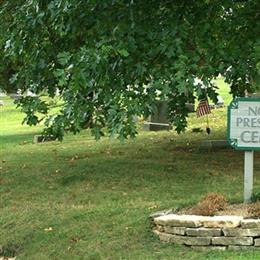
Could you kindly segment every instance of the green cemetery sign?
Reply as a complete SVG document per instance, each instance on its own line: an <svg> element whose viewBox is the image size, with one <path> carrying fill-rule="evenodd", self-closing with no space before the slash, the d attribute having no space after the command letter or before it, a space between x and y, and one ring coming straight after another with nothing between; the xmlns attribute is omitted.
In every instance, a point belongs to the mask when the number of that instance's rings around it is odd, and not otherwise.
<svg viewBox="0 0 260 260"><path fill-rule="evenodd" d="M235 98L231 103L228 108L228 141L231 146L238 150L249 150L251 151L256 150L260 150L260 98Z"/></svg>

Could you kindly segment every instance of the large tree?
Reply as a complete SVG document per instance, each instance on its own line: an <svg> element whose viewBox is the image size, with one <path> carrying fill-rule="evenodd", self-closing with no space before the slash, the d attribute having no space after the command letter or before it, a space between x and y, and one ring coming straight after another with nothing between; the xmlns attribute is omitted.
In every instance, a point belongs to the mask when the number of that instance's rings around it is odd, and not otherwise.
<svg viewBox="0 0 260 260"><path fill-rule="evenodd" d="M146 116L152 113L156 99L167 99L169 103L169 118L174 124L178 132L185 130L188 113L185 103L194 101L196 96L201 96L205 90L201 85L194 84L194 78L199 77L207 87L207 95L215 100L217 88L210 82L221 73L231 86L231 91L234 96L244 95L245 90L252 91L257 74L257 63L259 59L259 18L260 1L256 0L241 1L235 0L176 0L25 0L9 1L1 0L0 13L1 22L0 41L4 58L12 61L16 66L15 72L11 77L11 81L18 88L38 93L44 93L53 98L58 88L63 99L61 110L55 115L48 116L49 103L37 97L26 97L21 99L19 104L27 114L25 121L29 124L36 124L41 118L40 113L45 115L46 133L56 135L61 139L65 131L79 132L89 119L93 125L93 132L96 137L101 137L105 126L110 135L117 134L123 138L136 135L134 116Z"/></svg>

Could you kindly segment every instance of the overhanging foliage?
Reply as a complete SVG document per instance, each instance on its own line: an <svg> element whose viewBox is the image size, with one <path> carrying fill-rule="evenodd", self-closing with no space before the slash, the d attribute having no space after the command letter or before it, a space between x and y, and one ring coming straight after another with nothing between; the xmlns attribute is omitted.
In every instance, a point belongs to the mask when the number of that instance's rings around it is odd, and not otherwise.
<svg viewBox="0 0 260 260"><path fill-rule="evenodd" d="M93 127L93 134L98 138L103 135L103 128L106 126L110 135L118 134L121 139L136 135L134 116L147 116L152 112L156 99L167 99L169 103L169 118L175 125L178 133L186 128L188 112L184 103L194 102L195 96L202 96L205 92L201 85L194 85L194 77L200 78L207 87L207 94L214 100L216 96L216 88L210 81L221 73L230 84L233 95L242 96L245 90L251 90L257 76L257 63L259 59L259 42L257 38L259 31L259 1L255 0L244 1L226 0L217 1L211 0L191 1L125 0L56 0L1 1L1 23L0 41L2 46L2 58L11 60L15 67L15 72L11 77L11 82L24 91L28 89L35 93L46 93L52 98L59 89L64 103L59 113L48 117L48 103L44 102L36 97L22 98L19 103L27 113L26 122L35 125L39 120L37 111L46 115L46 133L55 135L61 139L65 131L79 132L90 120Z"/></svg>

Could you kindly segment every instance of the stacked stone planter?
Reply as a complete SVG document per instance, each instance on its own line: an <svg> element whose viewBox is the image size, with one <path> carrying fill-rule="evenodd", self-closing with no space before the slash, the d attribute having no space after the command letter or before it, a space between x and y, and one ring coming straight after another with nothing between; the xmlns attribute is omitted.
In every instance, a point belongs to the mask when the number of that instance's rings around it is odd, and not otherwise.
<svg viewBox="0 0 260 260"><path fill-rule="evenodd" d="M161 241L176 244L186 245L194 249L205 250L203 249L223 250L230 249L234 250L247 249L260 249L260 219L245 219L239 216L213 216L213 217L189 215L168 214L166 215L152 217L153 228L153 232L158 235Z"/></svg>

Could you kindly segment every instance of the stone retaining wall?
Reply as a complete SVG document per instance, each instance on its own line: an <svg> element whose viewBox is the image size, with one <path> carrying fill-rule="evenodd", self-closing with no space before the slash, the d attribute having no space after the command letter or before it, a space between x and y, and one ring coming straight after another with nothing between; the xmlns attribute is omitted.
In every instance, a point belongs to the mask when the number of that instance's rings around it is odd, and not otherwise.
<svg viewBox="0 0 260 260"><path fill-rule="evenodd" d="M189 215L167 214L162 213L153 215L151 217L153 225L153 232L158 235L161 241L170 243L186 245L194 249L205 250L203 249L223 250L230 249L234 250L247 249L260 249L260 219L245 219L239 216L213 216L213 217Z"/></svg>

